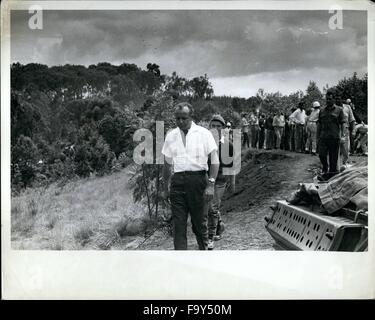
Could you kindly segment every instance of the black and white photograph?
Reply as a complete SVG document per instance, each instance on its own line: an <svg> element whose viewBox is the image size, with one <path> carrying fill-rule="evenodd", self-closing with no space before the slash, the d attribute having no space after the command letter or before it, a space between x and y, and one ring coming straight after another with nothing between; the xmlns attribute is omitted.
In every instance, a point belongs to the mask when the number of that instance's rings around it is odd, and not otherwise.
<svg viewBox="0 0 375 320"><path fill-rule="evenodd" d="M7 107L2 104L2 123L9 120L9 132L2 140L9 137L10 213L5 220L9 223L11 251L81 252L180 251L245 252L249 251L288 252L294 251L301 255L315 251L347 252L354 256L369 252L368 187L369 137L369 62L369 9L342 9L340 5L313 10L298 6L285 9L177 9L133 9L63 8L43 7L43 1L28 8L24 6L9 11L10 90ZM8 108L9 118L4 117L3 108ZM2 148L2 172L4 167L4 153Z"/></svg>

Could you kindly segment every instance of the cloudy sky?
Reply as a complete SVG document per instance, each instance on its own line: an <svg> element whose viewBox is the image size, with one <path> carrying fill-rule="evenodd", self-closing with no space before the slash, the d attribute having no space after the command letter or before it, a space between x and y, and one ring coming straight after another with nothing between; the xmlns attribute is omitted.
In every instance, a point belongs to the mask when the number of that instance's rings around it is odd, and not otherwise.
<svg viewBox="0 0 375 320"><path fill-rule="evenodd" d="M49 65L74 64L90 65L106 61L114 64L133 63L145 69L148 62L159 64L162 73L169 74L175 70L181 76L190 78L207 74L211 81L216 95L226 95L250 97L261 87L268 92L280 91L285 94L306 89L309 80L315 80L321 88L326 84L334 85L345 76L351 76L355 71L362 75L367 72L367 16L365 11L345 11L343 17L343 29L330 30L328 22L331 15L328 11L47 11L43 11L43 30L31 30L28 26L29 13L25 11L13 11L11 18L11 51L12 61L24 63L37 62Z"/></svg>

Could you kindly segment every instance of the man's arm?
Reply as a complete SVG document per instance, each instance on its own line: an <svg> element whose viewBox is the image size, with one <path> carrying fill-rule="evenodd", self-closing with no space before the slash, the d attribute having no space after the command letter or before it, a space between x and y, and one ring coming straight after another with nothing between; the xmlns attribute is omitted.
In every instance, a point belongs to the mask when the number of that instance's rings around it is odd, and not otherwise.
<svg viewBox="0 0 375 320"><path fill-rule="evenodd" d="M349 114L348 118L349 122L349 130L352 135L354 134L356 123L354 115L351 107L349 106L348 105L349 110Z"/></svg>
<svg viewBox="0 0 375 320"><path fill-rule="evenodd" d="M216 180L218 174L220 162L219 161L218 151L217 150L213 150L209 156L211 157L211 161L209 171L209 176L210 180L212 178Z"/></svg>
<svg viewBox="0 0 375 320"><path fill-rule="evenodd" d="M209 171L209 179L213 179L216 180L218 174L219 168L219 161L218 152L215 148L210 154L211 160ZM213 199L215 182L209 182L205 190L205 197L207 201L211 201Z"/></svg>
<svg viewBox="0 0 375 320"><path fill-rule="evenodd" d="M164 194L163 196L165 199L168 198L169 194L169 189L171 173L171 167L172 159L167 157L166 156L164 160L163 171L163 190Z"/></svg>

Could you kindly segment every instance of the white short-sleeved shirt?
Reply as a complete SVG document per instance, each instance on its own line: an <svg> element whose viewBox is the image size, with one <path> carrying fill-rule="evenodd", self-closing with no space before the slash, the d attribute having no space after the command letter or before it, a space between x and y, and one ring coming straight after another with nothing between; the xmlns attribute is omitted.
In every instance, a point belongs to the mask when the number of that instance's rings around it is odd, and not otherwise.
<svg viewBox="0 0 375 320"><path fill-rule="evenodd" d="M195 171L208 170L208 165L207 163L209 154L213 151L218 149L214 138L210 131L192 122L191 127L186 136L186 146L184 146L181 134L182 134L181 130L178 127L168 132L162 150L162 154L172 159L174 172L189 171Z"/></svg>

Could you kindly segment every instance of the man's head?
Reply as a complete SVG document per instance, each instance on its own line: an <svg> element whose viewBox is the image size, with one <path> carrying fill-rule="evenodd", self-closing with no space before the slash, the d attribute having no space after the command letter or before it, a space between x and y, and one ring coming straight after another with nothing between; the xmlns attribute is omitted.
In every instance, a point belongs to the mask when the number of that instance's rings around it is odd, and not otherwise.
<svg viewBox="0 0 375 320"><path fill-rule="evenodd" d="M221 131L225 126L226 125L225 121L221 115L215 115L211 118L210 123L210 129L216 129L218 132L220 136L221 132Z"/></svg>
<svg viewBox="0 0 375 320"><path fill-rule="evenodd" d="M347 99L346 102L346 104L350 105L351 103L351 99Z"/></svg>
<svg viewBox="0 0 375 320"><path fill-rule="evenodd" d="M298 107L301 111L304 110L304 103L305 102L301 101L298 103Z"/></svg>
<svg viewBox="0 0 375 320"><path fill-rule="evenodd" d="M192 121L193 110L191 105L190 104L186 102L182 102L182 103L177 104L175 108L175 113L174 113L176 121L177 126L182 130L185 131L189 129L191 125Z"/></svg>
<svg viewBox="0 0 375 320"><path fill-rule="evenodd" d="M335 101L336 98L334 89L328 89L326 93L326 101L327 107L332 107L334 105Z"/></svg>
<svg viewBox="0 0 375 320"><path fill-rule="evenodd" d="M313 108L316 109L320 108L320 103L318 101L314 101L313 104Z"/></svg>

